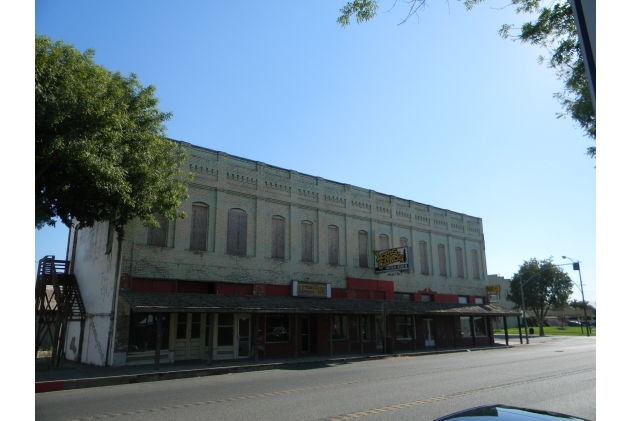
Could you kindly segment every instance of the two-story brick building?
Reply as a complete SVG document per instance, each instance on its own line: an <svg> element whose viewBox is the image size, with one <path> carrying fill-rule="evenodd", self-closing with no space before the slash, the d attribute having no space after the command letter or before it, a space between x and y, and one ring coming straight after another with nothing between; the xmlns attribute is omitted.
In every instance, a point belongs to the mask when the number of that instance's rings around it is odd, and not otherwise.
<svg viewBox="0 0 631 421"><path fill-rule="evenodd" d="M168 221L160 218L160 228L149 228L137 221L128 225L124 240L119 243L106 223L87 229L72 229L68 246L70 269L76 277L87 314L82 336L79 323L70 324L66 333L66 357L100 365L122 365L152 361L157 351L163 360L265 358L311 354L335 354L488 344L493 342L492 318L514 315L512 311L490 305L486 297L487 275L482 219L404 199L183 143L188 152L187 169L196 174L189 188L189 199L180 206L189 216L183 220ZM83 337L81 348L75 345Z"/></svg>

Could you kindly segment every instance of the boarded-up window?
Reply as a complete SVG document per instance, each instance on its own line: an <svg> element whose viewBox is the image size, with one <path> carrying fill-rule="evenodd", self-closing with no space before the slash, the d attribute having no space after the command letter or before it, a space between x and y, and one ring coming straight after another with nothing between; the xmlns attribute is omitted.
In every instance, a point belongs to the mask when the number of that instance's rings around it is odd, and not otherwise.
<svg viewBox="0 0 631 421"><path fill-rule="evenodd" d="M329 242L328 247L328 263L331 265L339 265L339 241L338 228L335 226L328 226L328 238Z"/></svg>
<svg viewBox="0 0 631 421"><path fill-rule="evenodd" d="M272 219L272 258L285 259L285 219L279 216L274 216Z"/></svg>
<svg viewBox="0 0 631 421"><path fill-rule="evenodd" d="M149 227L148 233L147 244L153 246L166 247L167 243L168 220L164 217L160 215L153 215L160 225L159 227Z"/></svg>
<svg viewBox="0 0 631 421"><path fill-rule="evenodd" d="M364 268L368 268L368 235L366 231L359 231L358 235L359 251L359 267Z"/></svg>
<svg viewBox="0 0 631 421"><path fill-rule="evenodd" d="M421 273L425 275L429 275L429 263L428 258L427 243L423 241L422 240L419 244L420 251L420 255Z"/></svg>
<svg viewBox="0 0 631 421"><path fill-rule="evenodd" d="M313 224L307 221L303 221L301 225L302 234L301 235L301 260L305 262L313 262Z"/></svg>
<svg viewBox="0 0 631 421"><path fill-rule="evenodd" d="M455 252L456 250L457 271L457 277L464 278L464 271L463 254L462 250L460 247L456 247Z"/></svg>
<svg viewBox="0 0 631 421"><path fill-rule="evenodd" d="M207 249L208 216L208 206L198 203L192 205L191 231L190 238L190 249L195 250L206 251Z"/></svg>
<svg viewBox="0 0 631 421"><path fill-rule="evenodd" d="M398 246L403 247L407 247L408 245L408 240L406 238L402 237L400 239L400 245Z"/></svg>
<svg viewBox="0 0 631 421"><path fill-rule="evenodd" d="M472 266L473 270L473 275L474 279L480 279L480 272L479 265L478 254L476 250L472 250L471 253Z"/></svg>
<svg viewBox="0 0 631 421"><path fill-rule="evenodd" d="M246 255L247 237L247 213L240 209L230 209L228 217L228 238L227 253L235 255Z"/></svg>
<svg viewBox="0 0 631 421"><path fill-rule="evenodd" d="M379 244L380 250L384 250L389 248L389 237L386 235L383 234L379 236Z"/></svg>
<svg viewBox="0 0 631 421"><path fill-rule="evenodd" d="M439 269L439 272L440 276L447 276L446 254L445 250L445 246L441 244L438 245Z"/></svg>

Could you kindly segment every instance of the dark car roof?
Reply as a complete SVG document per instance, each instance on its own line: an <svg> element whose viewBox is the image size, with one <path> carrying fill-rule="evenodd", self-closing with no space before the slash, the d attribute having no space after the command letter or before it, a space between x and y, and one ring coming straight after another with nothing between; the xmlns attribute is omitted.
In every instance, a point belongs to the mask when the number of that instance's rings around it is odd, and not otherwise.
<svg viewBox="0 0 631 421"><path fill-rule="evenodd" d="M584 419L554 412L500 405L489 405L472 408L436 419L435 421L458 420L462 421L466 420L477 421L527 421L542 420L547 421L571 420L588 421Z"/></svg>

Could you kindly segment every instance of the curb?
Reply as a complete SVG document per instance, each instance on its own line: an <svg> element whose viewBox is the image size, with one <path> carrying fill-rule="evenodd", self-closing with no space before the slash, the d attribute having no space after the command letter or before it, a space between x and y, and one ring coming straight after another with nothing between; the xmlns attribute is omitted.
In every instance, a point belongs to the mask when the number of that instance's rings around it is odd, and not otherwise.
<svg viewBox="0 0 631 421"><path fill-rule="evenodd" d="M301 361L284 362L264 364L253 364L237 366L217 367L212 367L188 370L172 371L103 377L35 382L35 393L41 393L88 388L120 385L160 381L192 378L237 373L268 370L299 365L337 363L360 361L378 360L392 358L408 357L478 351L513 348L513 344L508 346L482 348L445 350L430 352L426 352L399 354L372 355L366 356L333 358L325 360Z"/></svg>

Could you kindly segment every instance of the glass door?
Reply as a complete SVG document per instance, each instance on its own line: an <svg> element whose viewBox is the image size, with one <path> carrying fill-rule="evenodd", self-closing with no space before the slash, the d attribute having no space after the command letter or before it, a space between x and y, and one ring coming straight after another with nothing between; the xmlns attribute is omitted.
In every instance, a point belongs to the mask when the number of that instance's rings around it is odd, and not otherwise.
<svg viewBox="0 0 631 421"><path fill-rule="evenodd" d="M383 330L383 317L381 316L375 316L375 321L376 335L375 339L376 343L376 349L381 350L383 350L383 343L384 339Z"/></svg>
<svg viewBox="0 0 631 421"><path fill-rule="evenodd" d="M250 316L238 316L238 331L237 335L238 345L238 358L250 357L250 343L251 345L250 336Z"/></svg>
<svg viewBox="0 0 631 421"><path fill-rule="evenodd" d="M435 346L434 329L434 323L433 319L424 319L424 329L425 345L428 346Z"/></svg>

